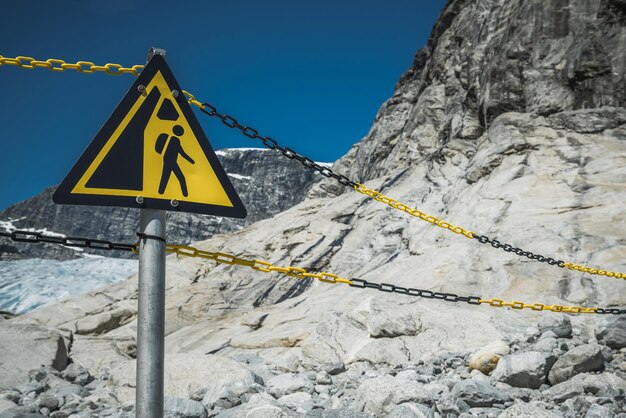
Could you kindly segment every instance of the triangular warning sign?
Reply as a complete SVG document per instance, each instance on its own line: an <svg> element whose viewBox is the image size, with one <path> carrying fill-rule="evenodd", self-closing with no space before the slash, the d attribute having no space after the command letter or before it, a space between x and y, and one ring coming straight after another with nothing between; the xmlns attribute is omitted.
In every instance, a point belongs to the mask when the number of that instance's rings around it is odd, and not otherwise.
<svg viewBox="0 0 626 418"><path fill-rule="evenodd" d="M54 203L103 206L115 206L182 211L240 218L246 217L246 210L223 169L163 56L154 55L128 92L54 194Z"/></svg>

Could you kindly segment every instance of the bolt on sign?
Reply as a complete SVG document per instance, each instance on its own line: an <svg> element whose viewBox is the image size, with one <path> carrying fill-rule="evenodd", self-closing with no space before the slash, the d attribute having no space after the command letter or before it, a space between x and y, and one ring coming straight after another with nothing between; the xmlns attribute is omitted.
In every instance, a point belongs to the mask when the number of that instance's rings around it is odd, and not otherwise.
<svg viewBox="0 0 626 418"><path fill-rule="evenodd" d="M189 212L239 218L246 217L246 210L219 161L164 58L160 55L154 55L125 96L53 195L54 203L102 206L115 206Z"/></svg>

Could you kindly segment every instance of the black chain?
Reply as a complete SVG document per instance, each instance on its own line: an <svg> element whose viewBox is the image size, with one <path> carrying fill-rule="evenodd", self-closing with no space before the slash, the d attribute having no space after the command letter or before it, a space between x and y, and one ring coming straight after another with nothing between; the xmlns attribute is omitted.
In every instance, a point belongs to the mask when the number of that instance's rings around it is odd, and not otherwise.
<svg viewBox="0 0 626 418"><path fill-rule="evenodd" d="M565 264L565 262L561 260L557 260L553 258L549 257L545 257L541 255L533 253L529 251L525 251L519 248L511 246L510 244L504 244L495 239L491 239L485 236L476 235L475 238L480 242L484 244L489 244L495 248L501 249L507 252L511 252L523 257L526 257L532 260L534 260L563 268Z"/></svg>
<svg viewBox="0 0 626 418"><path fill-rule="evenodd" d="M615 315L626 314L626 309L609 308L605 309L601 308L597 308L595 313L600 314L613 314Z"/></svg>
<svg viewBox="0 0 626 418"><path fill-rule="evenodd" d="M328 178L333 178L343 185L354 188L358 184L347 177L336 173L328 167L319 164L307 157L301 155L289 147L282 147L277 141L270 137L260 135L258 131L251 127L240 124L233 116L220 113L215 106L205 102L206 103L202 103L201 111L211 117L216 117L226 126L232 129L236 129L240 130L242 134L252 139L257 139L261 141L264 146L272 150L277 150L289 159L298 161L307 168L311 169Z"/></svg>
<svg viewBox="0 0 626 418"><path fill-rule="evenodd" d="M480 305L481 297L475 296L460 296L451 293L435 292L427 290L423 290L412 288L407 288L385 283L378 283L370 282L366 280L351 278L352 283L348 286L360 288L370 288L389 293L397 293L430 299L437 299L455 303L458 302L463 302L474 305Z"/></svg>
<svg viewBox="0 0 626 418"><path fill-rule="evenodd" d="M4 232L0 231L0 237L6 237L16 242L35 243L43 243L63 245L68 247L89 248L99 250L109 250L132 251L136 249L135 244L118 243L109 241L88 238L70 237L61 237L47 236L37 232L17 230L12 232Z"/></svg>

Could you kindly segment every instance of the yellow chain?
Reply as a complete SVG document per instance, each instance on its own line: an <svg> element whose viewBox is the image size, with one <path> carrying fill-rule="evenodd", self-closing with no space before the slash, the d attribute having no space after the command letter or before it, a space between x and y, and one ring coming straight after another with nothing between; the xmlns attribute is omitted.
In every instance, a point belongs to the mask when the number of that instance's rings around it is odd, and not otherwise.
<svg viewBox="0 0 626 418"><path fill-rule="evenodd" d="M74 70L83 73L87 73L102 72L113 75L130 74L137 76L144 67L143 65L135 65L131 67L124 67L120 64L108 63L104 65L97 65L92 62L84 61L79 61L75 63L68 63L63 60L57 59L37 60L31 57L22 56L18 56L14 58L0 56L0 65L11 65L26 69L43 68L54 71Z"/></svg>
<svg viewBox="0 0 626 418"><path fill-rule="evenodd" d="M381 192L368 188L362 184L358 184L354 189L358 192L368 196L375 200L383 203L393 208L442 228L447 229L457 234L461 234L471 239L475 238L476 234L459 226L454 225L442 220L424 213L414 208L408 206L382 194Z"/></svg>
<svg viewBox="0 0 626 418"><path fill-rule="evenodd" d="M167 244L166 251L170 253L174 253L180 256L208 259L223 264L244 266L259 271L268 273L273 272L281 273L287 276L300 279L305 278L313 278L325 283L335 284L340 283L351 285L352 281L327 272L317 273L310 273L305 268L291 267L278 267L267 261L255 259L254 260L244 259L228 253L203 251L191 246ZM517 301L511 302L506 302L500 299L491 298L493 299L480 299L477 304L486 304L495 308L508 307L515 309L529 309L537 311L546 311L579 314L591 314L596 313L600 308L591 308L575 306L547 305L538 303L532 304Z"/></svg>
<svg viewBox="0 0 626 418"><path fill-rule="evenodd" d="M617 278L622 279L626 279L626 274L624 273L610 271L599 269L592 268L587 266L566 262L563 267L571 270L578 271L594 275L598 275Z"/></svg>
<svg viewBox="0 0 626 418"><path fill-rule="evenodd" d="M195 257L207 259L224 264L245 266L258 271L265 272L277 272L287 276L300 279L305 278L313 278L325 283L336 284L334 283L352 284L352 281L327 272L315 273L308 272L306 269L294 267L282 267L276 266L269 262L257 259L249 260L225 253L204 251L190 246L168 244L165 251L187 257Z"/></svg>
<svg viewBox="0 0 626 418"><path fill-rule="evenodd" d="M490 304L489 306L498 308L503 307L509 307L513 309L529 309L537 311L549 311L553 312L576 313L590 314L598 312L598 308L589 308L576 306L546 305L538 303L532 304L528 304L519 301L507 302L500 299L491 298L493 299L481 299L480 303Z"/></svg>

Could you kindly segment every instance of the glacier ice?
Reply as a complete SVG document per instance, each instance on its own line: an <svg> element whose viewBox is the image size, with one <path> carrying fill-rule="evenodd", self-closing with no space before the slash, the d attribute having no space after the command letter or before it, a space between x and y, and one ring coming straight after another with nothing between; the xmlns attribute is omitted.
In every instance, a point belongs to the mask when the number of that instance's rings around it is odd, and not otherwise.
<svg viewBox="0 0 626 418"><path fill-rule="evenodd" d="M138 262L134 260L93 257L64 261L37 259L31 259L12 261L0 261L0 310L21 314L68 297L87 293L106 284L124 279L138 272Z"/></svg>

